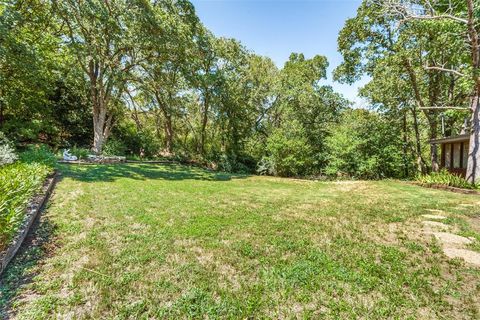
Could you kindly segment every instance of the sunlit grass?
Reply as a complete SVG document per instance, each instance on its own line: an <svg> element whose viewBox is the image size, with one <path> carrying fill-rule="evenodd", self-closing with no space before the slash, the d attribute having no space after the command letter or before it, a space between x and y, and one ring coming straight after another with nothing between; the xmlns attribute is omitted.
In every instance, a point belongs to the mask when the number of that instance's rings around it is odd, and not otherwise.
<svg viewBox="0 0 480 320"><path fill-rule="evenodd" d="M115 318L119 319L192 318L378 318L474 318L480 316L480 271L457 260L447 260L436 242L421 232L421 216L428 209L441 209L452 218L450 223L459 225L462 231L477 234L469 224L479 219L480 197L427 189L395 181L369 182L319 182L214 173L195 168L171 165L114 165L100 166L62 167L63 179L59 182L43 223L54 229L49 246L31 248L46 253L29 258L29 251L24 252L10 268L1 283L0 302L20 319L42 319L69 316L76 319ZM31 283L18 286L18 279L35 273Z"/></svg>

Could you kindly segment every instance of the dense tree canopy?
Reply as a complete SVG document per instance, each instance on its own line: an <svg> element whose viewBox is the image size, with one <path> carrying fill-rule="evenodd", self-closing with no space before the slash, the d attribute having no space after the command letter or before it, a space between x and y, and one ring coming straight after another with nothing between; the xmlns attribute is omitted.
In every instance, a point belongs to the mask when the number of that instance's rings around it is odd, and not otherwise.
<svg viewBox="0 0 480 320"><path fill-rule="evenodd" d="M471 57L465 51L466 40L463 20L468 12L467 1L457 1L455 8L444 8L441 1L395 1L363 0L355 17L348 19L338 38L339 50L344 59L334 72L334 79L351 84L366 75L371 81L359 92L370 104L370 111L352 110L349 102L323 82L327 77L328 60L323 56L306 57L301 53L293 53L281 69L268 58L253 53L236 40L216 37L201 24L190 1L147 1L9 0L0 5L0 129L19 145L34 142L46 143L54 148L79 147L106 154L124 154L130 157L170 157L201 162L225 170L254 172L288 176L323 175L339 176L346 175L365 178L404 177L438 168L438 149L429 147L427 141L441 136L441 120L450 128L458 128L469 112L446 110L447 106L468 107L475 76L464 77L472 72ZM420 10L431 4L437 17L431 20L427 11L413 17L406 3ZM444 12L445 18L437 19Z"/></svg>
<svg viewBox="0 0 480 320"><path fill-rule="evenodd" d="M466 119L470 119L471 136L467 176L470 182L476 181L478 176L476 161L480 155L478 151L478 125L475 116L477 108L475 83L477 83L475 57L478 57L478 15L480 8L476 2L469 0L447 1L414 1L364 0L358 10L357 16L347 21L339 36L339 49L345 60L335 71L336 80L351 83L366 75L371 81L361 90L361 94L375 107L387 116L396 118L397 123L403 123L405 150L413 150L419 171L439 170L439 151L434 143L428 148L428 140L459 132ZM448 126L442 129L441 123Z"/></svg>

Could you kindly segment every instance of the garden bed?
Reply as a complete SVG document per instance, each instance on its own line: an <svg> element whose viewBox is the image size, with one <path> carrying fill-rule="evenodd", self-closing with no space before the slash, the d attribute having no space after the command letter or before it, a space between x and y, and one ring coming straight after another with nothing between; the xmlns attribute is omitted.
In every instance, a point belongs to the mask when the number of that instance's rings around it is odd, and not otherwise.
<svg viewBox="0 0 480 320"><path fill-rule="evenodd" d="M57 175L56 172L48 176L41 189L38 193L36 193L28 203L25 210L25 214L21 223L16 232L16 234L4 250L0 252L0 275L1 275L20 247L25 238L38 215L44 207L53 189Z"/></svg>
<svg viewBox="0 0 480 320"><path fill-rule="evenodd" d="M86 159L74 160L70 161L64 160L57 161L60 163L71 164L106 164L121 163L125 163L126 161L126 157L120 156L88 156Z"/></svg>
<svg viewBox="0 0 480 320"><path fill-rule="evenodd" d="M413 184L428 188L443 190L464 194L471 194L480 195L480 191L472 189L469 189L454 187L446 185L438 184L430 184L418 182L414 182Z"/></svg>

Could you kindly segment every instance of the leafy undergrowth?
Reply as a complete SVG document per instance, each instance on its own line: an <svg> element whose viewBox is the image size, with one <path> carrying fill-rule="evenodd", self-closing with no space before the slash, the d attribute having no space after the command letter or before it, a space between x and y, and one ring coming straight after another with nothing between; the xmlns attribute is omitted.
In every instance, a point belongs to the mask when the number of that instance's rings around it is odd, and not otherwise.
<svg viewBox="0 0 480 320"><path fill-rule="evenodd" d="M421 233L421 215L441 208L451 217L468 223L480 208L480 197L423 188L395 181L361 182L319 182L254 176L221 174L178 165L125 164L105 166L62 166L63 180L58 184L50 206L44 216L56 231L51 247L40 259L38 251L20 255L0 281L2 309L19 319L44 319L66 317L77 319L250 318L331 318L399 319L474 318L480 317L480 270L444 256L437 242ZM25 285L19 278L33 279Z"/></svg>
<svg viewBox="0 0 480 320"><path fill-rule="evenodd" d="M53 155L50 154L48 150L41 148L32 148L21 155L21 162L12 163L0 166L0 251L4 250L8 245L16 233L24 218L26 205L32 197L41 187L47 176L52 172L55 165Z"/></svg>
<svg viewBox="0 0 480 320"><path fill-rule="evenodd" d="M439 172L434 172L427 175L420 175L417 179L417 181L423 184L428 185L442 185L466 189L478 189L478 186L470 183L460 176L450 173L446 170L442 170Z"/></svg>

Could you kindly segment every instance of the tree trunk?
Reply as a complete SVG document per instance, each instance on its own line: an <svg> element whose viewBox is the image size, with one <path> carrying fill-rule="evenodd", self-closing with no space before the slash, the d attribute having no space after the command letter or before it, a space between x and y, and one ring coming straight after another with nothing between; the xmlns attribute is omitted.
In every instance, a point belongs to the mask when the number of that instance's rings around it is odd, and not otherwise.
<svg viewBox="0 0 480 320"><path fill-rule="evenodd" d="M403 132L403 150L404 170L404 176L407 177L409 176L409 164L407 150L408 143L407 124L407 113L405 110L403 113L403 124L402 128Z"/></svg>
<svg viewBox="0 0 480 320"><path fill-rule="evenodd" d="M201 155L204 155L205 151L206 130L206 128L208 120L209 98L208 93L206 93L205 96L204 105L201 124L200 140L199 151Z"/></svg>
<svg viewBox="0 0 480 320"><path fill-rule="evenodd" d="M160 109L165 121L164 120L163 126L165 138L165 150L169 153L173 153L173 136L174 134L172 122L172 117L165 102L161 98L159 93L155 92L155 97L157 101L159 108ZM157 114L156 128L157 126L157 136L159 133L159 118ZM170 98L170 102L174 99Z"/></svg>
<svg viewBox="0 0 480 320"><path fill-rule="evenodd" d="M476 95L472 99L472 104L471 106L472 110L471 125L470 140L468 158L468 162L466 174L466 178L468 182L473 183L480 183L480 104L480 88L477 84L477 88Z"/></svg>
<svg viewBox="0 0 480 320"><path fill-rule="evenodd" d="M93 147L92 149L94 153L101 154L104 146L110 134L112 123L112 115L108 115L108 106L111 96L111 84L105 85L101 65L98 61L90 60L87 71L90 81L90 92L93 109L93 124L94 132Z"/></svg>
<svg viewBox="0 0 480 320"><path fill-rule="evenodd" d="M105 143L107 141L110 129L108 124L104 121L99 120L95 121L94 119L94 132L93 149L92 149L95 154L101 154Z"/></svg>
<svg viewBox="0 0 480 320"><path fill-rule="evenodd" d="M3 127L4 119L4 104L2 100L0 98L0 128Z"/></svg>
<svg viewBox="0 0 480 320"><path fill-rule="evenodd" d="M103 131L99 125L94 123L94 133L93 148L93 152L96 154L101 154L105 140L103 135Z"/></svg>
<svg viewBox="0 0 480 320"><path fill-rule="evenodd" d="M200 142L199 150L200 154L204 155L205 151L206 130L206 127L208 119L206 112L203 116L202 121L201 129Z"/></svg>
<svg viewBox="0 0 480 320"><path fill-rule="evenodd" d="M165 149L170 155L173 151L173 135L172 118L170 114L165 113L165 121L164 125L165 139Z"/></svg>
<svg viewBox="0 0 480 320"><path fill-rule="evenodd" d="M431 144L430 150L431 154L431 158L432 170L434 172L438 172L440 168L438 161L438 149L436 144ZM436 138L434 137L430 138L432 139L432 140Z"/></svg>
<svg viewBox="0 0 480 320"><path fill-rule="evenodd" d="M422 174L426 173L426 167L425 162L422 155L421 144L421 139L419 129L416 107L414 107L410 110L412 110L413 119L414 123L415 139L416 140L415 147L416 152L417 164L418 171L422 173Z"/></svg>
<svg viewBox="0 0 480 320"><path fill-rule="evenodd" d="M479 36L477 28L477 23L475 15L475 6L473 0L467 0L468 23L467 23L471 54L471 58L472 66L474 70L473 77L475 84L475 94L472 98L471 105L472 114L471 119L471 125L469 149L466 177L467 181L471 183L480 183L480 177L480 127L480 78L478 75L478 70L480 66Z"/></svg>
<svg viewBox="0 0 480 320"><path fill-rule="evenodd" d="M134 121L136 125L137 132L140 132L142 130L142 126L141 122L139 118L137 109L136 109L134 105L133 109L132 118Z"/></svg>
<svg viewBox="0 0 480 320"><path fill-rule="evenodd" d="M417 163L418 171L422 173L426 173L426 165L421 153L421 149L419 127L418 123L417 110L415 104L412 110L414 124L416 143ZM416 103L421 108L425 107L425 104L422 98L419 88L416 74L409 60L404 60L404 64L409 75L410 80L412 87L414 91Z"/></svg>
<svg viewBox="0 0 480 320"><path fill-rule="evenodd" d="M439 170L438 155L438 149L436 144L431 144L430 149L431 159L432 171L434 172L438 172ZM432 119L432 117L428 117L430 128L430 139L433 140L437 138L437 123L436 119Z"/></svg>
<svg viewBox="0 0 480 320"><path fill-rule="evenodd" d="M93 147L92 149L95 154L102 154L103 147L107 140L110 133L112 121L112 117L106 115L107 111L105 106L100 104L100 106L94 107L93 118L94 136L93 143Z"/></svg>
<svg viewBox="0 0 480 320"><path fill-rule="evenodd" d="M157 109L154 114L155 114L155 129L156 137L160 139L161 137L161 129L160 131L161 125L161 116L159 111Z"/></svg>

